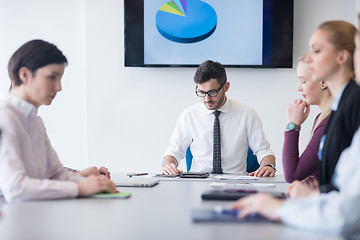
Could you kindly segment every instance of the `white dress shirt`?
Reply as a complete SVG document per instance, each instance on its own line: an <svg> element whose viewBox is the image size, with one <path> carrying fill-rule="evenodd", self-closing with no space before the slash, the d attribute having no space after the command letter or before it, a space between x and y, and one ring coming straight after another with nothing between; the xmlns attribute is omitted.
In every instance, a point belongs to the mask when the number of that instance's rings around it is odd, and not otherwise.
<svg viewBox="0 0 360 240"><path fill-rule="evenodd" d="M10 94L0 97L0 127L1 131L0 144L0 201L13 202L17 201L41 199L68 198L77 196L79 191L76 182L84 179L78 175L64 169L51 145L41 118L37 114L37 109L31 104Z"/></svg>
<svg viewBox="0 0 360 240"><path fill-rule="evenodd" d="M246 173L246 160L249 145L257 157L259 162L265 157L269 155L274 155L267 140L263 134L261 121L255 112L250 108L240 103L227 99L225 104L218 110L222 112L219 116L221 141L221 159L222 169L224 173ZM201 101L183 111L178 120L174 131L170 140L170 144L167 149L164 155L168 155L172 156L179 162L185 157L186 151L189 145L193 156L191 171L198 172L212 172L213 166L213 131L214 117L213 110L208 110Z"/></svg>
<svg viewBox="0 0 360 240"><path fill-rule="evenodd" d="M332 180L334 184L340 191L332 191L326 194L315 195L307 198L295 199L288 199L281 208L279 212L281 220L286 224L299 228L327 233L349 235L360 234L360 164L359 160L360 152L360 127L353 137L351 145L346 149L342 153L337 164L334 175Z"/></svg>

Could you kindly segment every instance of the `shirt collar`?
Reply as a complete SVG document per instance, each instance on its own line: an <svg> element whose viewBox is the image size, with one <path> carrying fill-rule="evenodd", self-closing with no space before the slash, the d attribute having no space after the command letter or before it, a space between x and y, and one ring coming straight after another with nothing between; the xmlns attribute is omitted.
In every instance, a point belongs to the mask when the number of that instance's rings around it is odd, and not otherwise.
<svg viewBox="0 0 360 240"><path fill-rule="evenodd" d="M9 104L14 107L19 111L26 117L28 117L30 113L38 114L37 113L37 108L33 105L26 101L10 93L8 96Z"/></svg>
<svg viewBox="0 0 360 240"><path fill-rule="evenodd" d="M221 108L218 109L218 111L225 113L228 113L230 110L230 102L226 96L226 100L224 104ZM213 113L213 112L217 110L212 110L207 109L205 105L203 104L204 109L205 113L209 115Z"/></svg>
<svg viewBox="0 0 360 240"><path fill-rule="evenodd" d="M349 82L345 84L344 85L339 92L335 98L331 106L331 110L333 111L337 111L338 106L341 98L344 91L344 90L349 83Z"/></svg>

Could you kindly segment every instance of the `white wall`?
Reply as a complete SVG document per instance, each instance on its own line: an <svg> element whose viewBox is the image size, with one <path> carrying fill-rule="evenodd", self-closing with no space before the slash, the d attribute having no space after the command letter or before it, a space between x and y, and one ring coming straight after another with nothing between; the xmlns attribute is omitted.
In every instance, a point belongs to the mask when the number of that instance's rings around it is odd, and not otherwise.
<svg viewBox="0 0 360 240"><path fill-rule="evenodd" d="M67 0L57 1L35 0L0 0L0 92L6 92L11 84L7 72L7 63L12 53L24 43L30 40L39 38L52 42L62 50L69 60L69 65L66 69L62 82L63 91L58 94L51 107L41 107L39 110L40 115L42 116L50 138L54 147L64 164L78 168L83 167L87 165L85 151L86 142L85 133L85 111L86 107L85 98L85 53L84 49L85 39L84 18L85 14L84 1L79 1Z"/></svg>
<svg viewBox="0 0 360 240"><path fill-rule="evenodd" d="M162 157L178 116L182 109L200 100L193 94L194 86L192 79L196 68L124 68L124 15L123 0L64 0L60 1L38 0L0 0L0 91L7 91L9 83L6 67L9 57L24 42L34 38L42 38L56 44L70 60L63 79L63 92L59 94L51 107L41 107L40 114L44 120L51 140L61 160L65 165L80 168L90 165L104 165L109 167L112 172L145 171L154 172L160 170ZM278 168L282 171L281 162L281 155L283 140L283 133L286 123L286 110L290 102L300 96L296 91L297 81L294 69L228 69L227 73L231 86L228 96L253 107L262 119L265 133L277 157ZM294 35L294 63L307 49L308 39L319 23L328 20L341 19L356 23L355 4L356 0L295 0ZM301 150L306 146L313 119L319 110L314 107L311 112L310 118L305 124L301 133Z"/></svg>

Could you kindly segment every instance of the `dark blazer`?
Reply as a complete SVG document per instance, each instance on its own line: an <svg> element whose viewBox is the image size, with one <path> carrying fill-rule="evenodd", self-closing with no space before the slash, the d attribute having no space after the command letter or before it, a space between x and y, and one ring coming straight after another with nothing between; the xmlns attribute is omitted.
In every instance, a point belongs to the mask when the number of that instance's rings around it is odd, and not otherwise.
<svg viewBox="0 0 360 240"><path fill-rule="evenodd" d="M325 132L326 137L322 151L322 159L319 163L319 175L320 191L325 193L335 189L337 189L330 183L338 160L342 151L350 145L354 134L360 125L360 87L352 79L350 81L344 90L339 103L337 111L332 113Z"/></svg>

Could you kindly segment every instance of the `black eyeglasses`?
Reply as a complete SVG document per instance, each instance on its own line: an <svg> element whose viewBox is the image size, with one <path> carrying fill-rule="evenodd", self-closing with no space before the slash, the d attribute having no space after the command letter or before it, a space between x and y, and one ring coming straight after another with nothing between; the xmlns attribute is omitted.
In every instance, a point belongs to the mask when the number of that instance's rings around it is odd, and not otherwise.
<svg viewBox="0 0 360 240"><path fill-rule="evenodd" d="M206 95L206 94L210 97L215 97L219 94L218 93L223 87L225 83L223 83L218 90L213 90L206 92L205 92L201 90L197 90L198 88L198 86L196 86L195 92L198 97L205 97Z"/></svg>

